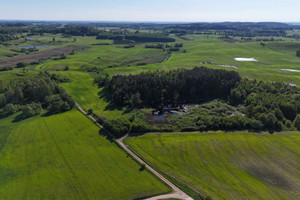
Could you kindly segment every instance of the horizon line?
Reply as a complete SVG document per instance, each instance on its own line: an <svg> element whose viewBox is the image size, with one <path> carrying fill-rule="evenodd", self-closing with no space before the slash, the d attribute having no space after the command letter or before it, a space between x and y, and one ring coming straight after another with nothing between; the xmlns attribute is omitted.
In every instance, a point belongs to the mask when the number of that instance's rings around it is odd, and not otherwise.
<svg viewBox="0 0 300 200"><path fill-rule="evenodd" d="M232 21L228 20L222 21L133 21L127 20L129 21L125 21L111 20L113 21L107 20L46 20L40 19L42 20L36 19L30 19L26 20L20 19L0 19L0 21L13 21L32 22L81 22L100 23L157 23L155 24L161 23L165 23L163 24L170 23L178 23L176 24L183 23L227 23L225 22L232 23L285 23L289 24L294 23L300 23L300 21L292 21L288 22L276 21Z"/></svg>

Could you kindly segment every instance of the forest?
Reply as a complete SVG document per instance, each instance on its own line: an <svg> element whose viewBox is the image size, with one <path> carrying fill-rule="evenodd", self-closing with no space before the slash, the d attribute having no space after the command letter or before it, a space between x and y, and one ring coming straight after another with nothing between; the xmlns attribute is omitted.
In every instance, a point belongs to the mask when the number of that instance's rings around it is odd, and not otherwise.
<svg viewBox="0 0 300 200"><path fill-rule="evenodd" d="M18 80L14 83L11 83L11 87L6 89L0 93L0 107L2 110L0 113L0 117L6 117L19 111L23 111L19 117L19 118L23 119L37 115L41 113L43 109L47 109L47 114L54 114L70 110L75 106L75 102L71 96L67 94L65 90L58 84L61 82L65 82L69 80L57 76L57 75L46 73L41 73L36 76L31 78L27 78L23 80Z"/></svg>
<svg viewBox="0 0 300 200"><path fill-rule="evenodd" d="M107 78L95 79L99 86L104 86L107 91L111 94L113 103L121 106L128 105L134 107L146 107L144 106L156 107L162 104L171 103L198 103L208 99L221 98L225 98L229 95L230 91L241 78L236 72L223 70L214 70L202 67L197 67L191 70L179 69L181 70L173 70L168 72L164 71L148 72L137 75L128 75L130 76L117 75L108 80Z"/></svg>
<svg viewBox="0 0 300 200"><path fill-rule="evenodd" d="M113 132L119 137L128 132L130 125L130 121L132 121L131 131L139 133L154 131L194 131L198 130L202 131L213 130L253 130L258 131L267 130L271 132L276 131L300 129L300 93L299 88L291 86L287 84L275 82L267 82L243 79L236 72L230 71L211 69L203 67L197 67L191 70L182 69L178 70L147 72L136 75L115 75L111 79L107 76L94 79L99 87L104 87L105 93L111 95L109 98L115 104L119 106L126 106L131 109L150 108L159 110L163 113L162 108L167 105L177 106L180 105L199 105L201 106L191 110L186 114L178 116L170 116L165 120L158 122L153 121L142 115L127 121L123 119L109 120L104 120L104 126Z"/></svg>

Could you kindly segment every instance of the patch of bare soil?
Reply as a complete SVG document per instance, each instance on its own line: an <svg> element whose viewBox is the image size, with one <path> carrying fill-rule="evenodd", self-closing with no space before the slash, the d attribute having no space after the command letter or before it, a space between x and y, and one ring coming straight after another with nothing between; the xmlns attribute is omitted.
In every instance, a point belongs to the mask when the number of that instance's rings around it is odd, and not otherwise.
<svg viewBox="0 0 300 200"><path fill-rule="evenodd" d="M3 67L15 65L20 62L29 63L36 62L40 60L40 59L44 59L48 58L52 56L56 56L73 51L78 50L82 50L86 48L87 47L77 46L69 46L67 47L55 48L53 49L41 51L26 55L10 59L0 61L0 67Z"/></svg>
<svg viewBox="0 0 300 200"><path fill-rule="evenodd" d="M292 183L287 179L281 175L277 173L271 169L267 167L257 166L248 166L246 170L249 173L257 178L263 182L279 188L286 190L292 190L294 187L293 183Z"/></svg>

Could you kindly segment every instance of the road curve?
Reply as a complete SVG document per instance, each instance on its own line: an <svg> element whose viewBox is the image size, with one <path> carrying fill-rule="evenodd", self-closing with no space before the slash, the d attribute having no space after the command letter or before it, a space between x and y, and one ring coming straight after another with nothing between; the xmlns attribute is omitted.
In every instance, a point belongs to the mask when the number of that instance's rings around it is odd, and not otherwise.
<svg viewBox="0 0 300 200"><path fill-rule="evenodd" d="M141 164L144 164L146 168L150 171L162 181L172 188L172 193L151 197L144 200L156 200L174 198L185 200L193 200L193 199L180 189L159 173L146 163L136 154L124 144L123 140L128 137L127 136L127 135L123 137L115 140L121 148L127 152L129 154L136 160ZM81 112L93 121L99 128L103 128L97 121L94 117L90 115L76 102L76 106L80 112ZM114 137L110 132L106 131L113 139Z"/></svg>

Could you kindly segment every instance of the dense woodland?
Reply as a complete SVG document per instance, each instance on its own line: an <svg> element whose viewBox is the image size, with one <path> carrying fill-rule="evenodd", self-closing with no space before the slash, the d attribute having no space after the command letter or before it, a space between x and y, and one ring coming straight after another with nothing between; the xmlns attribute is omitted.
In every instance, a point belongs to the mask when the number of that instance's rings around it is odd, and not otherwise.
<svg viewBox="0 0 300 200"><path fill-rule="evenodd" d="M138 108L149 107L159 109L167 105L201 105L191 108L188 113L178 116L171 116L166 119L156 121L145 116L140 115L132 121L131 130L133 132L140 133L152 131L165 131L228 130L254 130L259 131L264 130L275 131L300 129L300 89L283 83L272 83L260 81L243 79L235 72L231 71L209 69L202 67L189 70L158 71L126 76L118 75L111 78L107 76L95 79L99 86L104 88L110 96L113 103L120 106L128 106L128 108ZM104 126L121 136L129 131L129 122L122 119L115 120L106 120Z"/></svg>
<svg viewBox="0 0 300 200"><path fill-rule="evenodd" d="M55 75L51 75L47 73L40 73L38 76L21 80L16 81L16 83L10 84L14 86L6 89L0 93L0 107L2 110L0 113L1 117L5 117L19 111L23 111L19 118L27 118L35 115L40 114L43 109L47 109L48 114L54 114L70 110L75 106L75 102L71 96L67 94L63 88L58 85L59 82L64 82L68 80Z"/></svg>
<svg viewBox="0 0 300 200"><path fill-rule="evenodd" d="M114 103L121 106L128 105L132 107L146 107L144 106L156 107L166 103L198 103L207 99L222 98L226 98L230 93L230 91L241 78L236 72L223 70L214 70L202 67L200 68L195 68L191 70L185 70L183 69L166 72L167 71L160 71L144 73L137 75L131 75L127 76L119 75L113 77L109 80L104 78L95 80L100 86L104 86L111 96Z"/></svg>
<svg viewBox="0 0 300 200"><path fill-rule="evenodd" d="M246 115L251 118L257 119L263 124L264 128L269 129L281 130L283 126L291 127L293 122L296 128L299 128L297 124L296 116L300 113L300 92L299 88L294 87L287 84L281 83L272 83L243 80L231 92L229 98L229 102L233 105L242 105L246 107Z"/></svg>

